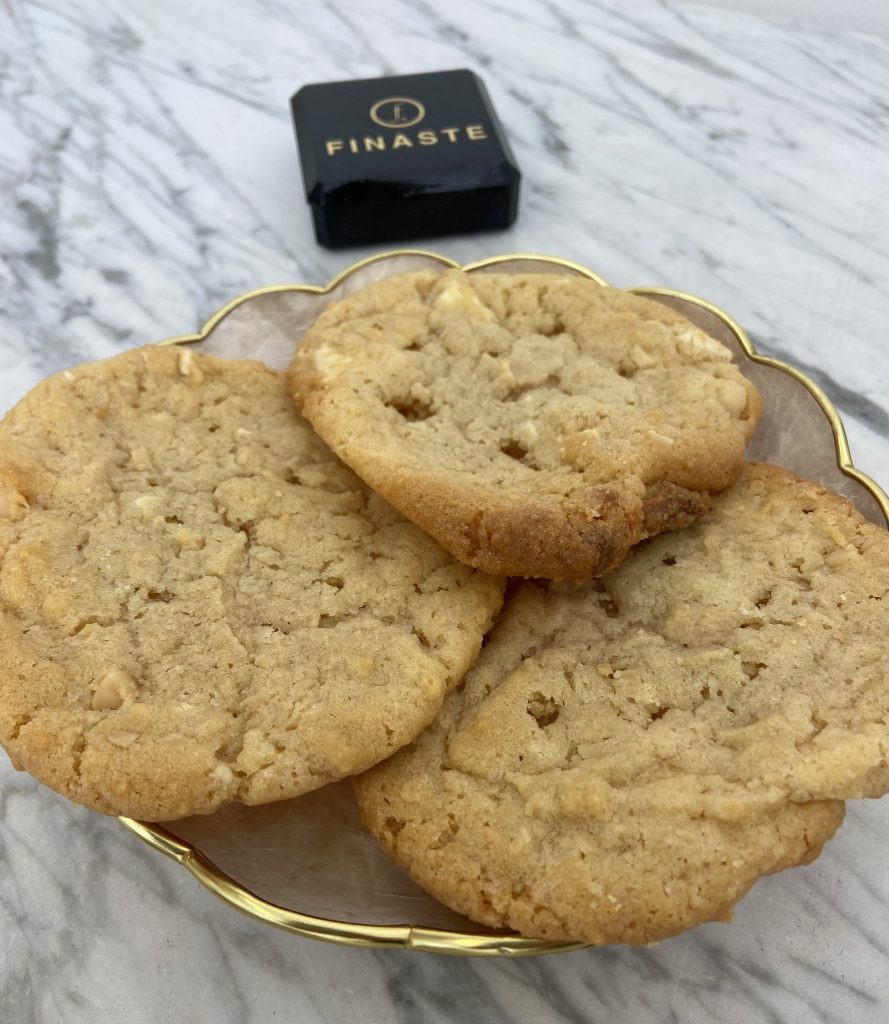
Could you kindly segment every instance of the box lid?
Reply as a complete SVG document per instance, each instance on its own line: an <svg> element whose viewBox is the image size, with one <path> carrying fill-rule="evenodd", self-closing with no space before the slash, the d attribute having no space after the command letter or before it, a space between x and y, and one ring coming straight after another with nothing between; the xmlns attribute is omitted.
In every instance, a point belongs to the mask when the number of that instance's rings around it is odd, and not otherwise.
<svg viewBox="0 0 889 1024"><path fill-rule="evenodd" d="M317 208L400 200L446 193L502 188L517 190L521 175L482 81L471 70L459 70L305 85L291 99L307 201Z"/></svg>

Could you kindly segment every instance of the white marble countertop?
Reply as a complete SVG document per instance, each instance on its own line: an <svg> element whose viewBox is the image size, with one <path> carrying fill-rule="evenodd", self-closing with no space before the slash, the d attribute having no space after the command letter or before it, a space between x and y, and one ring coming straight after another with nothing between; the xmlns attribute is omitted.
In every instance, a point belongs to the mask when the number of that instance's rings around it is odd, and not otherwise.
<svg viewBox="0 0 889 1024"><path fill-rule="evenodd" d="M706 296L734 313L763 349L802 366L822 385L843 412L857 465L889 484L889 364L885 334L889 313L889 44L863 34L771 24L754 15L707 6L572 0L559 4L341 0L323 5L280 0L160 0L138 5L122 0L8 0L0 6L0 410L49 371L194 328L225 300L264 283L322 281L368 251L326 252L314 244L293 145L286 99L303 82L467 66L483 75L526 175L519 222L509 233L429 240L425 245L462 260L508 251L545 251L586 263L617 284L666 284ZM214 899L180 868L149 850L112 820L74 807L11 768L0 752L0 1022L302 1021L657 1022L882 1022L889 1018L889 882L883 856L889 844L889 802L857 804L818 862L762 881L739 906L733 925L708 925L652 948L590 950L512 963L344 948L306 941L244 918Z"/></svg>

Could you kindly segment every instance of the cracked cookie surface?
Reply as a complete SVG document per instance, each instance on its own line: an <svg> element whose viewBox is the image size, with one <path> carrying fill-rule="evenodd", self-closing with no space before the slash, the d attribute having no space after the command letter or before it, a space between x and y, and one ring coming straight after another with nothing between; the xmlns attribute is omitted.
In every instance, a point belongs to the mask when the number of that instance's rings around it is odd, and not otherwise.
<svg viewBox="0 0 889 1024"><path fill-rule="evenodd" d="M730 485L742 471L745 448L761 411L760 396L732 362L727 348L663 304L574 276L452 272L404 274L373 284L329 308L306 334L289 369L290 384L306 416L334 451L377 491L463 561L493 574L582 581L614 567L644 536L688 526L707 510L710 492Z"/></svg>
<svg viewBox="0 0 889 1024"><path fill-rule="evenodd" d="M636 944L658 940L705 921L723 918L759 876L813 859L842 820L844 799L886 793L889 704L889 536L833 493L770 465L753 464L735 486L715 497L712 512L689 530L657 537L633 551L620 568L586 588L524 582L510 597L480 657L432 725L409 747L354 781L364 821L393 857L437 898L480 922L545 938Z"/></svg>
<svg viewBox="0 0 889 1024"><path fill-rule="evenodd" d="M469 570L372 492L327 449L297 412L281 375L256 363L224 361L177 348L151 347L58 374L37 386L0 424L0 738L16 765L64 794L97 810L155 820L211 811L227 800L260 803L293 796L369 766L402 746L432 719L448 689L464 674L501 602L503 582Z"/></svg>

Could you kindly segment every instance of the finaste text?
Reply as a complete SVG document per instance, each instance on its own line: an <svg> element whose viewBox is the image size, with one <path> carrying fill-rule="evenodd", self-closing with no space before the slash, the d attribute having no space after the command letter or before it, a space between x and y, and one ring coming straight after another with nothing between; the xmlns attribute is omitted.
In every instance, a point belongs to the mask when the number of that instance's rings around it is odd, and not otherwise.
<svg viewBox="0 0 889 1024"><path fill-rule="evenodd" d="M461 127L450 127L433 130L421 130L412 136L404 132L398 132L390 138L382 134L326 140L325 147L328 156L333 156L341 152L355 153L413 148L417 146L433 146L440 142L449 143L457 143L462 137L472 142L488 138L484 125L474 124Z"/></svg>

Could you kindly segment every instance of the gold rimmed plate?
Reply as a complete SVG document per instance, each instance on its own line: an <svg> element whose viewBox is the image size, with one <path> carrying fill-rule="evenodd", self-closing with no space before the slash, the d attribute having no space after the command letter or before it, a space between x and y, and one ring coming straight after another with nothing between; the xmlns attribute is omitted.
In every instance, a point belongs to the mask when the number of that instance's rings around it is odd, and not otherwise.
<svg viewBox="0 0 889 1024"><path fill-rule="evenodd" d="M580 948L581 944L530 939L477 925L438 903L388 860L373 838L361 829L348 780L293 800L257 807L230 805L212 814L159 825L120 818L123 824L155 849L177 860L211 891L236 908L264 922L304 936L347 945L396 947L465 955L532 955ZM847 496L867 519L889 526L889 499L877 484L853 466L841 419L824 392L796 368L758 353L738 323L717 307L695 296L662 287L639 287L631 290L673 307L730 348L739 366L763 394L765 411L747 455L780 464ZM237 298L218 311L198 332L169 339L161 344L200 344L203 350L227 358L254 358L283 370L303 334L328 304L374 281L402 272L459 266L447 257L418 250L402 250L376 256L351 266L325 286L284 285L262 288ZM538 255L512 255L485 259L462 267L468 272L528 272L581 275L604 287L606 282L595 272L568 260Z"/></svg>

